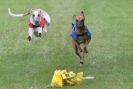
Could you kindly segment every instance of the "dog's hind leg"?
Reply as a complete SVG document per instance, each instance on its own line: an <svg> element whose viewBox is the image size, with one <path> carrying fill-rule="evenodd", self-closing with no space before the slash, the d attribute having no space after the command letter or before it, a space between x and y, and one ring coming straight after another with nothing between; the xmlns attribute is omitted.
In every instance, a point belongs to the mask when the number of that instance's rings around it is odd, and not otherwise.
<svg viewBox="0 0 133 89"><path fill-rule="evenodd" d="M88 53L87 47L84 47L84 52L87 53Z"/></svg>
<svg viewBox="0 0 133 89"><path fill-rule="evenodd" d="M87 46L90 42L92 40L90 39L86 39L84 43L84 52L87 53L88 53Z"/></svg>
<svg viewBox="0 0 133 89"><path fill-rule="evenodd" d="M44 32L47 33L47 27L45 26L44 28Z"/></svg>
<svg viewBox="0 0 133 89"><path fill-rule="evenodd" d="M44 33L45 37L48 31L47 30L47 26L45 26L44 29Z"/></svg>

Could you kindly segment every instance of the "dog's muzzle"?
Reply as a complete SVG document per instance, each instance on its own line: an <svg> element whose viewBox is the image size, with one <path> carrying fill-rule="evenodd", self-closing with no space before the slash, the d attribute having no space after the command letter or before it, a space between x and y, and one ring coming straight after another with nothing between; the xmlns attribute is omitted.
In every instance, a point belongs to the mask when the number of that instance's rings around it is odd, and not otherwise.
<svg viewBox="0 0 133 89"><path fill-rule="evenodd" d="M35 21L35 24L38 25L39 25L39 21Z"/></svg>
<svg viewBox="0 0 133 89"><path fill-rule="evenodd" d="M80 22L78 22L77 21L76 26L80 29L84 27L84 24Z"/></svg>

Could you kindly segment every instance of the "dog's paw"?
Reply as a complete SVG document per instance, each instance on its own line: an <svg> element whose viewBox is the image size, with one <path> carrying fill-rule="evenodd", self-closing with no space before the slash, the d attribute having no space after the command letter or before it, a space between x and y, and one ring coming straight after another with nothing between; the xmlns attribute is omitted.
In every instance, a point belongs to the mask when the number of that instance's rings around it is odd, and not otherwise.
<svg viewBox="0 0 133 89"><path fill-rule="evenodd" d="M83 51L80 47L79 52L83 52Z"/></svg>
<svg viewBox="0 0 133 89"><path fill-rule="evenodd" d="M86 53L88 53L88 51L86 47L84 49L85 54Z"/></svg>
<svg viewBox="0 0 133 89"><path fill-rule="evenodd" d="M44 36L48 35L46 34L48 33L44 32Z"/></svg>
<svg viewBox="0 0 133 89"><path fill-rule="evenodd" d="M80 61L80 67L82 67L84 63L83 61Z"/></svg>
<svg viewBox="0 0 133 89"><path fill-rule="evenodd" d="M31 41L31 37L29 36L28 35L28 40Z"/></svg>
<svg viewBox="0 0 133 89"><path fill-rule="evenodd" d="M37 35L40 37L43 35L40 33Z"/></svg>

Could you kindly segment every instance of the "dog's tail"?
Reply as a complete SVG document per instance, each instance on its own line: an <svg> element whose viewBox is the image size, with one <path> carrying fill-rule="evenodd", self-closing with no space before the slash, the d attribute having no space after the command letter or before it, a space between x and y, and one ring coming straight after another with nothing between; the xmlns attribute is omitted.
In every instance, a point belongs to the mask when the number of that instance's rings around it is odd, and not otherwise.
<svg viewBox="0 0 133 89"><path fill-rule="evenodd" d="M12 13L10 8L8 8L8 12L10 16L17 17L22 17L30 14L31 13L21 14L16 14Z"/></svg>

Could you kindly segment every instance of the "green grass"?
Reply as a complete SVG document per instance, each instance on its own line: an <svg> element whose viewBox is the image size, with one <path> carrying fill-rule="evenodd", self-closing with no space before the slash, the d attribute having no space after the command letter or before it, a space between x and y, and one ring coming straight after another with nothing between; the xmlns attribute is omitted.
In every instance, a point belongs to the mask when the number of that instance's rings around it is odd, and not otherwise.
<svg viewBox="0 0 133 89"><path fill-rule="evenodd" d="M2 0L0 3L0 89L29 89L32 87L38 89L46 89L46 86L50 83L53 73L55 69L65 69L72 70L75 72L80 72L79 65L79 61L73 51L71 44L71 39L69 36L71 29L71 23L73 14L78 14L81 10L85 11L86 20L86 24L90 26L92 30L93 35L92 40L88 47L89 51L89 54L87 54L85 60L85 64L83 67L83 71L85 76L93 76L96 78L93 80L84 80L81 84L73 86L66 86L62 89L133 89L133 29L132 31L133 25L133 16L132 7L133 1L131 0L78 0L31 0L33 1L27 0L26 1L20 0ZM9 16L7 12L8 6L15 12L23 12L27 11L32 8L37 7L44 9L48 12L51 17L52 21L47 37L44 37L40 39L34 40L29 43L27 40L27 25L26 23L29 17L19 18L14 18ZM57 89L56 87L52 89Z"/></svg>

